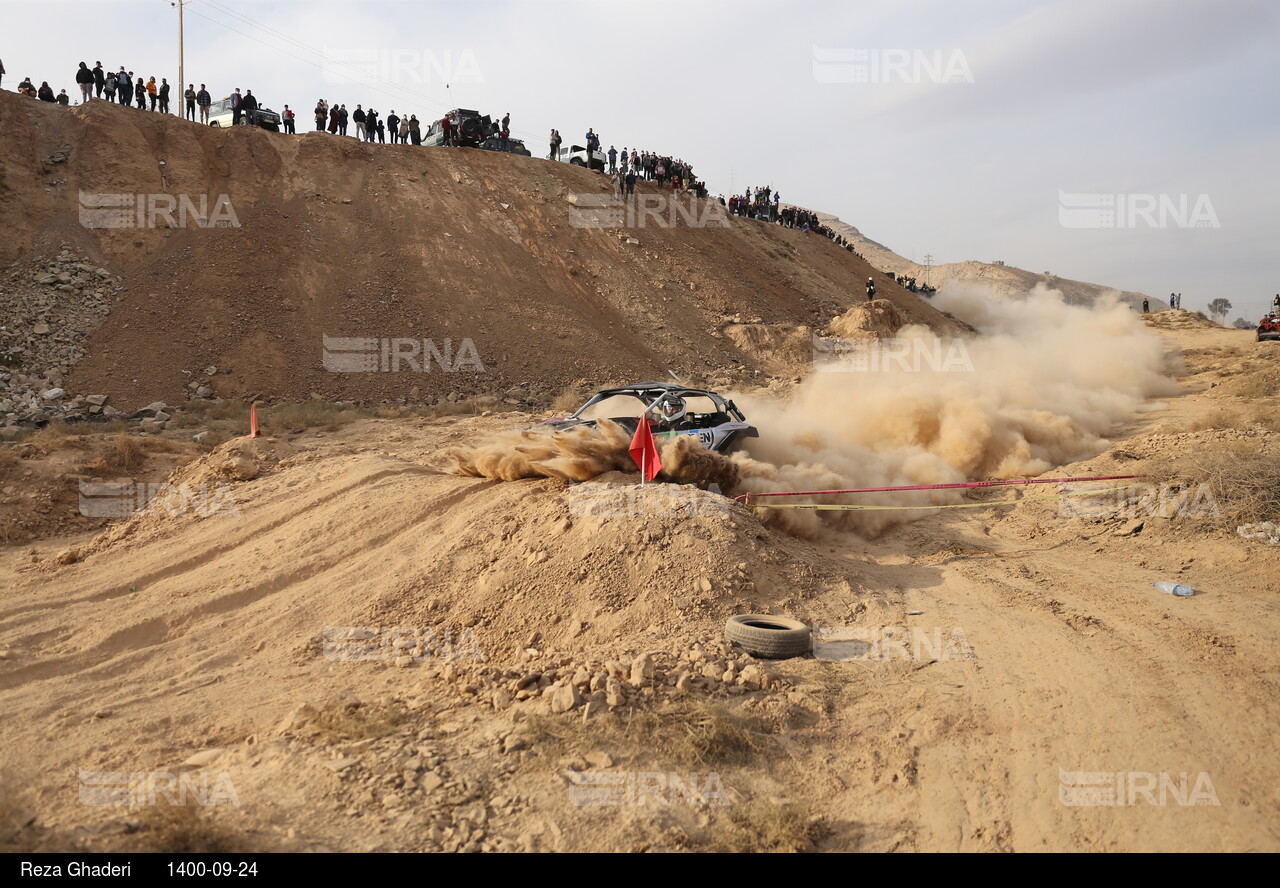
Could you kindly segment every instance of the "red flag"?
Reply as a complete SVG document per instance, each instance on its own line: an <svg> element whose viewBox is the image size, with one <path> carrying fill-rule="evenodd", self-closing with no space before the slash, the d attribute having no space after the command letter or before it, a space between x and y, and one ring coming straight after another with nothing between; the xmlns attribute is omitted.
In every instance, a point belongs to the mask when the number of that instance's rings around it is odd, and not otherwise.
<svg viewBox="0 0 1280 888"><path fill-rule="evenodd" d="M638 421L636 431L630 444L629 452L637 466L641 468L642 476L646 481L653 479L662 468L658 454L650 428L647 415L642 415Z"/></svg>

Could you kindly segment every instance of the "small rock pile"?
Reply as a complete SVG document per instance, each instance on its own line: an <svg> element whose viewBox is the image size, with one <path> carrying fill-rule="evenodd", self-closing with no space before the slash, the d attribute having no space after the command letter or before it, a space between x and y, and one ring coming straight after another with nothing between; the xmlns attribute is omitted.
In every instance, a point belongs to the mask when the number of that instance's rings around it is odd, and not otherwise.
<svg viewBox="0 0 1280 888"><path fill-rule="evenodd" d="M24 423L40 423L56 417L75 418L119 413L106 404L106 396L71 397L62 386L66 375L83 354L83 341L107 316L122 285L108 269L95 266L89 257L76 257L65 243L57 256L47 262L26 268L14 267L0 285L0 407L0 425L11 426Z"/></svg>
<svg viewBox="0 0 1280 888"><path fill-rule="evenodd" d="M659 651L611 656L560 655L527 649L525 662L507 668L464 659L444 661L429 659L421 663L425 681L450 687L473 702L483 702L500 711L513 707L556 714L587 707L588 714L700 695L736 696L755 691L782 690L784 684L766 665L737 648L718 642L709 644L695 643L679 655ZM404 658L389 665L400 667L417 665L419 661Z"/></svg>

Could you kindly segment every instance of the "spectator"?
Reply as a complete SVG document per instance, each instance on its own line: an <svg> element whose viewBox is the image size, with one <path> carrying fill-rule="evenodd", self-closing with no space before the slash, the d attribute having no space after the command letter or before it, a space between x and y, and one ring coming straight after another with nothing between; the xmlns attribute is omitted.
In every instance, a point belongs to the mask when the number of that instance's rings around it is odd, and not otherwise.
<svg viewBox="0 0 1280 888"><path fill-rule="evenodd" d="M42 81L42 84L37 92L37 96L40 100L52 103L56 101L55 95L52 89L46 81Z"/></svg>
<svg viewBox="0 0 1280 888"><path fill-rule="evenodd" d="M328 132L331 134L337 134L339 126L339 108L335 106L329 109L329 115Z"/></svg>
<svg viewBox="0 0 1280 888"><path fill-rule="evenodd" d="M343 136L347 135L347 129L349 117L345 104L340 104L338 111L339 134Z"/></svg>
<svg viewBox="0 0 1280 888"><path fill-rule="evenodd" d="M501 129L509 132L510 130L509 124L510 118L509 112L506 112L501 120Z"/></svg>
<svg viewBox="0 0 1280 888"><path fill-rule="evenodd" d="M421 145L421 140L420 123L415 115L411 114L409 122L409 132L411 141L413 145Z"/></svg>
<svg viewBox="0 0 1280 888"><path fill-rule="evenodd" d="M146 85L139 75L134 86L134 95L136 106L142 110L146 110L147 92Z"/></svg>
<svg viewBox="0 0 1280 888"><path fill-rule="evenodd" d="M390 135L392 144L396 143L398 136L398 130L400 119L392 108L386 119L386 128Z"/></svg>
<svg viewBox="0 0 1280 888"><path fill-rule="evenodd" d="M875 299L876 291L874 281L872 277L869 276L866 287L866 292L868 301ZM808 225L806 221L804 228L808 231Z"/></svg>
<svg viewBox="0 0 1280 888"><path fill-rule="evenodd" d="M356 109L351 115L351 119L355 126L357 141L365 141L367 137L366 126L366 114L359 103Z"/></svg>
<svg viewBox="0 0 1280 888"><path fill-rule="evenodd" d="M132 104L133 94L133 83L132 78L128 72L122 67L116 76L117 80L117 95L119 103L127 106Z"/></svg>
<svg viewBox="0 0 1280 888"><path fill-rule="evenodd" d="M372 142L375 137L378 119L377 112L372 107L365 112L365 142Z"/></svg>
<svg viewBox="0 0 1280 888"><path fill-rule="evenodd" d="M145 85L146 93L150 103L150 109L153 113L157 110L158 94L158 87L153 75Z"/></svg>
<svg viewBox="0 0 1280 888"><path fill-rule="evenodd" d="M247 123L252 126L257 125L257 117L258 103L251 90L246 90L245 95L241 101L241 107L247 119Z"/></svg>
<svg viewBox="0 0 1280 888"><path fill-rule="evenodd" d="M1142 311L1144 314L1149 313L1150 309L1149 299L1144 297L1142 305Z"/></svg>
<svg viewBox="0 0 1280 888"><path fill-rule="evenodd" d="M118 82L115 75L105 76L103 87L103 96L106 101L111 102L115 100Z"/></svg>
<svg viewBox="0 0 1280 888"><path fill-rule="evenodd" d="M385 144L386 125L383 120L379 118L376 125L377 134L379 143Z"/></svg>
<svg viewBox="0 0 1280 888"><path fill-rule="evenodd" d="M1170 310L1175 309L1176 305L1176 294L1171 293L1169 299L1169 306Z"/></svg>
<svg viewBox="0 0 1280 888"><path fill-rule="evenodd" d="M625 174L626 196L629 197L634 195L635 187L637 176L633 167Z"/></svg>
<svg viewBox="0 0 1280 888"><path fill-rule="evenodd" d="M68 107L70 98L64 89L61 89L56 98L56 103Z"/></svg>
<svg viewBox="0 0 1280 888"><path fill-rule="evenodd" d="M560 154L560 147L562 143L562 139L557 130L553 128L551 131L550 142L550 150L549 159L558 161Z"/></svg>
<svg viewBox="0 0 1280 888"><path fill-rule="evenodd" d="M296 134L295 123L295 115L286 103L282 115L282 120L285 134Z"/></svg>
<svg viewBox="0 0 1280 888"><path fill-rule="evenodd" d="M406 118L401 118L398 130L399 143L406 144L408 139L409 129L409 120Z"/></svg>
<svg viewBox="0 0 1280 888"><path fill-rule="evenodd" d="M447 116L449 120L451 133L452 144L456 147L460 145L460 136L461 130L459 118L455 111L451 111Z"/></svg>
<svg viewBox="0 0 1280 888"><path fill-rule="evenodd" d="M243 98L239 88L235 88L234 92L230 97L230 102L233 115L232 125L237 126L241 124L243 112Z"/></svg>
<svg viewBox="0 0 1280 888"><path fill-rule="evenodd" d="M5 71L2 61L0 61L0 83L2 83L3 76Z"/></svg>
<svg viewBox="0 0 1280 888"><path fill-rule="evenodd" d="M91 97L94 83L94 76L92 71L88 68L87 63L82 61L75 75L75 81L80 87L82 99L81 103L87 103Z"/></svg>
<svg viewBox="0 0 1280 888"><path fill-rule="evenodd" d="M452 121L447 113L441 120L442 138L442 145L447 146L451 145L453 137L452 128Z"/></svg>
<svg viewBox="0 0 1280 888"><path fill-rule="evenodd" d="M194 122L195 118L195 110L197 94L194 88L193 84L189 84L184 94L185 108L185 119Z"/></svg>
<svg viewBox="0 0 1280 888"><path fill-rule="evenodd" d="M93 80L95 87L95 97L101 98L104 90L106 78L104 70L101 61L97 61L92 71Z"/></svg>
<svg viewBox="0 0 1280 888"><path fill-rule="evenodd" d="M162 78L158 91L159 108L162 113L169 113L170 86L167 81L167 78Z"/></svg>
<svg viewBox="0 0 1280 888"><path fill-rule="evenodd" d="M202 83L201 88L197 93L196 97L196 101L200 111L200 122L203 124L208 124L209 120L211 101L211 95L207 90L206 85Z"/></svg>
<svg viewBox="0 0 1280 888"><path fill-rule="evenodd" d="M324 131L327 115L327 111L324 105L323 100L319 100L314 110L315 124L315 131L322 132Z"/></svg>
<svg viewBox="0 0 1280 888"><path fill-rule="evenodd" d="M617 170L617 159L618 153L615 147L612 145L608 152L609 168L610 175Z"/></svg>

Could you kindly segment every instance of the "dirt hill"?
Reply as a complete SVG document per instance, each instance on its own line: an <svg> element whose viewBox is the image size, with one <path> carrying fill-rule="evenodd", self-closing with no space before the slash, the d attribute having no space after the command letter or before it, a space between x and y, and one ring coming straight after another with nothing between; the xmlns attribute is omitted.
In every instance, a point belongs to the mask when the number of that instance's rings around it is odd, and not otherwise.
<svg viewBox="0 0 1280 888"><path fill-rule="evenodd" d="M12 263L5 290L31 286L62 247L119 278L109 316L90 334L67 385L72 392L105 394L121 408L177 399L206 366L219 368L211 386L224 398L404 400L483 392L521 401L557 391L577 378L603 383L677 375L693 381L721 371L746 377L764 366L739 327L820 327L860 297L870 266L824 238L742 219L726 220L725 227L688 227L687 218L708 219L706 205L690 204L677 226L600 229L576 227L585 212L567 199L608 193L605 177L567 165L482 151L370 145L317 133L288 137L255 129L220 130L104 102L67 109L0 93L0 209L8 228L0 259ZM324 337L430 339L437 348L471 339L477 360L453 361L463 372L400 373L329 373L322 364ZM208 223L235 222L238 227L85 228L80 213L112 194L187 196L195 205L205 198ZM882 283L879 291L908 318L946 331L955 325L912 294ZM657 186L641 185L641 195L657 200Z"/></svg>

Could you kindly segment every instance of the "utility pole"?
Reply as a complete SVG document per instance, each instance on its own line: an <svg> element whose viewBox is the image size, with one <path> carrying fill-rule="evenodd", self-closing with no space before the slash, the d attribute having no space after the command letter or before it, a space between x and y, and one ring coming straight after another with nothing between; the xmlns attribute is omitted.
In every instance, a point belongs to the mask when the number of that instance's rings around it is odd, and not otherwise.
<svg viewBox="0 0 1280 888"><path fill-rule="evenodd" d="M171 6L176 7L178 11L179 29L179 71L178 82L176 86L177 100L174 104L180 117L184 115L185 100L184 95L185 91L184 50L184 23L183 14L184 6L191 0L171 0Z"/></svg>
<svg viewBox="0 0 1280 888"><path fill-rule="evenodd" d="M926 271L926 286L931 286L930 276L930 272L934 259L932 255L927 253L924 258Z"/></svg>

